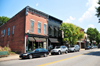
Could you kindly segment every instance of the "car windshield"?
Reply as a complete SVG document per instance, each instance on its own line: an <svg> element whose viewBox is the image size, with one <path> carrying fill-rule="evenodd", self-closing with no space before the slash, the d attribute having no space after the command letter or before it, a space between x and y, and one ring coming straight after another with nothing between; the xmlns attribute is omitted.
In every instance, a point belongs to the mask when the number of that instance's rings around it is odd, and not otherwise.
<svg viewBox="0 0 100 66"><path fill-rule="evenodd" d="M73 47L75 46L70 46L70 48Z"/></svg>
<svg viewBox="0 0 100 66"><path fill-rule="evenodd" d="M55 49L61 48L60 47L60 46L56 46Z"/></svg>

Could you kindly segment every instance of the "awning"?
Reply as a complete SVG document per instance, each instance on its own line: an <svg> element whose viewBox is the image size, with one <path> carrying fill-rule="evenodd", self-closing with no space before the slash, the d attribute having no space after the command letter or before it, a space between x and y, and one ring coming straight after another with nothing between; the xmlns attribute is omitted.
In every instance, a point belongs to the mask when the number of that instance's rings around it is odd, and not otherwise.
<svg viewBox="0 0 100 66"><path fill-rule="evenodd" d="M29 41L35 41L33 37L28 37Z"/></svg>
<svg viewBox="0 0 100 66"><path fill-rule="evenodd" d="M49 38L50 42L53 43L59 43L59 40L55 38Z"/></svg>
<svg viewBox="0 0 100 66"><path fill-rule="evenodd" d="M46 42L46 39L44 38L40 38L34 37L36 42Z"/></svg>

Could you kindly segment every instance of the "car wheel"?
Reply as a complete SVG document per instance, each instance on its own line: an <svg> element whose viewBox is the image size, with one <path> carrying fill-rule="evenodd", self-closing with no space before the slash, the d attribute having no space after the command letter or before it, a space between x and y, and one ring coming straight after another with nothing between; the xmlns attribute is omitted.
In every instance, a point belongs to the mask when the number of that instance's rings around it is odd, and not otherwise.
<svg viewBox="0 0 100 66"><path fill-rule="evenodd" d="M66 49L65 53L67 54L68 52Z"/></svg>
<svg viewBox="0 0 100 66"><path fill-rule="evenodd" d="M47 57L47 54L45 52L44 57Z"/></svg>
<svg viewBox="0 0 100 66"><path fill-rule="evenodd" d="M52 52L51 55L54 55Z"/></svg>
<svg viewBox="0 0 100 66"><path fill-rule="evenodd" d="M32 55L29 55L29 59L32 59L33 58Z"/></svg>
<svg viewBox="0 0 100 66"><path fill-rule="evenodd" d="M58 54L60 55L61 53L59 50Z"/></svg>
<svg viewBox="0 0 100 66"><path fill-rule="evenodd" d="M74 51L75 53L75 48Z"/></svg>

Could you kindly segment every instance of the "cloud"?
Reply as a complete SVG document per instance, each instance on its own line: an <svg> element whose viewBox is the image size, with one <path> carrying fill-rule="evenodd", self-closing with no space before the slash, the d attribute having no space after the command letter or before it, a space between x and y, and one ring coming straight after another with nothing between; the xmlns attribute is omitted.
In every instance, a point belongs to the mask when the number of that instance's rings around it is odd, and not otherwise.
<svg viewBox="0 0 100 66"><path fill-rule="evenodd" d="M91 28L95 28L93 24L89 24L87 28L85 30L86 33L87 29L91 27Z"/></svg>
<svg viewBox="0 0 100 66"><path fill-rule="evenodd" d="M71 16L70 15L69 19L66 20L66 22L73 22L71 21L75 20L75 18Z"/></svg>
<svg viewBox="0 0 100 66"><path fill-rule="evenodd" d="M40 5L38 4L37 2L36 6Z"/></svg>
<svg viewBox="0 0 100 66"><path fill-rule="evenodd" d="M88 2L86 4L87 7L89 7L87 11L82 15L83 16L79 18L79 22L83 22L85 19L89 19L95 15L96 13L96 9L94 8L100 6L97 4L98 0L88 0Z"/></svg>

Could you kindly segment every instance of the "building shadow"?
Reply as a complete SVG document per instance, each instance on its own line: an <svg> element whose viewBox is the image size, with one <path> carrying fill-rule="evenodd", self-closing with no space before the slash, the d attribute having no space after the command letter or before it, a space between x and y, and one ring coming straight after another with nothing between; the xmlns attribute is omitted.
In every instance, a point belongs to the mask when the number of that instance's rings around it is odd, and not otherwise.
<svg viewBox="0 0 100 66"><path fill-rule="evenodd" d="M100 51L94 51L96 52L91 52L87 54L83 54L86 55L96 56L100 56Z"/></svg>

